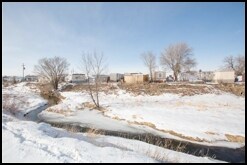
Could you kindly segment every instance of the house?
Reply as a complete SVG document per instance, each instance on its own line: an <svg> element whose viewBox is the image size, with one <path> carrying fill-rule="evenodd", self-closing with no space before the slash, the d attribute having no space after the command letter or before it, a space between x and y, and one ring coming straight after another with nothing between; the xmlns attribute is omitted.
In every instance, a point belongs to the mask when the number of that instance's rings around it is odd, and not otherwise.
<svg viewBox="0 0 247 165"><path fill-rule="evenodd" d="M236 82L243 82L243 76L241 75L239 76L238 76L235 78Z"/></svg>
<svg viewBox="0 0 247 165"><path fill-rule="evenodd" d="M94 75L93 76L95 79L96 80L100 82L109 82L110 80L110 76L106 75L96 75L98 76Z"/></svg>
<svg viewBox="0 0 247 165"><path fill-rule="evenodd" d="M214 72L212 71L203 71L199 72L199 79L204 81L205 82L211 82L212 81L214 76Z"/></svg>
<svg viewBox="0 0 247 165"><path fill-rule="evenodd" d="M153 76L153 80L156 82L165 82L166 80L166 72L162 71L155 71Z"/></svg>
<svg viewBox="0 0 247 165"><path fill-rule="evenodd" d="M13 77L9 76L3 76L2 79L3 82L8 82L13 81Z"/></svg>
<svg viewBox="0 0 247 165"><path fill-rule="evenodd" d="M25 78L26 81L37 81L38 83L38 76L32 75L26 75Z"/></svg>
<svg viewBox="0 0 247 165"><path fill-rule="evenodd" d="M215 71L214 74L213 81L217 83L234 83L235 78L235 74L234 71Z"/></svg>
<svg viewBox="0 0 247 165"><path fill-rule="evenodd" d="M13 81L17 82L21 82L23 79L23 77L15 76L3 76L2 79L3 82L15 82Z"/></svg>
<svg viewBox="0 0 247 165"><path fill-rule="evenodd" d="M111 73L110 76L110 81L118 82L119 81L122 79L123 79L124 75L119 73Z"/></svg>
<svg viewBox="0 0 247 165"><path fill-rule="evenodd" d="M86 82L86 78L85 74L72 74L70 78L71 78L70 82L75 83L79 83Z"/></svg>
<svg viewBox="0 0 247 165"><path fill-rule="evenodd" d="M148 74L145 75L141 73L128 73L124 75L124 79L125 83L139 83L148 82L149 78L148 79Z"/></svg>
<svg viewBox="0 0 247 165"><path fill-rule="evenodd" d="M180 81L186 81L193 82L198 80L198 73L195 71L192 71L188 72L183 72L179 74L178 79Z"/></svg>

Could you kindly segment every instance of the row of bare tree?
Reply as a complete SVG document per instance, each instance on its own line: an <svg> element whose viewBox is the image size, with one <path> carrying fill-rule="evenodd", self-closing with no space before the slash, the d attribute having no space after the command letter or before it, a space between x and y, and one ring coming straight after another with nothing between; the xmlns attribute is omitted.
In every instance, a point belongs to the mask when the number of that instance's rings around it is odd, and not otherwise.
<svg viewBox="0 0 247 165"><path fill-rule="evenodd" d="M91 74L95 76L95 80L93 84L90 84L90 81L88 81L88 86L89 95L90 95L93 102L97 108L100 108L99 97L99 89L101 81L100 80L99 76L103 73L104 73L107 67L105 63L104 56L103 54L98 55L100 54L92 53L94 54L83 54L82 57L82 64L84 72L87 76L88 78ZM38 76L45 79L50 82L50 83L53 87L53 89L57 90L58 88L58 84L61 80L65 73L67 72L69 64L65 58L57 57L53 57L55 58L44 58L39 60L38 64L37 66L36 64L34 69Z"/></svg>
<svg viewBox="0 0 247 165"><path fill-rule="evenodd" d="M197 65L195 58L193 58L193 49L186 44L187 43L179 43L177 44L171 45L164 50L161 54L160 59L160 64L165 68L171 69L172 70L174 75L175 81L177 81L179 73L184 72L188 72ZM241 75L244 73L245 69L245 57L240 55L236 57L230 56L226 57L223 62L224 62L224 68L227 69L231 69L236 72L235 73L236 76ZM144 53L141 56L145 66L148 68L150 74L151 82L153 82L153 74L155 70L156 66L156 57L151 51Z"/></svg>
<svg viewBox="0 0 247 165"><path fill-rule="evenodd" d="M178 74L184 71L189 71L196 66L196 61L193 57L192 48L185 43L180 43L168 46L161 54L160 59L160 64L163 66L172 70L174 74L175 81L177 82ZM104 55L95 53L91 54L90 53L86 54L84 53L82 56L82 64L84 73L89 77L91 75L95 75L95 80L93 84L90 84L90 81L88 81L88 90L92 100L95 105L98 109L100 108L99 93L100 84L101 82L99 76L106 71L107 67L105 60ZM39 60L38 65L35 66L35 72L39 77L44 78L49 81L52 86L56 91L58 88L58 84L61 80L64 75L68 70L69 64L65 58L57 57L52 58L44 58ZM225 67L228 68L233 69L237 75L243 74L245 70L245 56L239 56L234 58L233 56L229 56L224 59ZM141 56L145 65L148 67L150 73L151 81L153 81L153 73L156 67L156 59L155 55L151 52L147 52L142 54Z"/></svg>
<svg viewBox="0 0 247 165"><path fill-rule="evenodd" d="M172 70L174 74L175 81L177 81L178 77L178 74L182 72L183 71L190 71L191 69L192 68L196 66L196 61L193 57L192 50L186 43L177 43L179 44L171 45L162 52L160 58L160 63L164 68L168 68ZM141 57L146 67L148 67L149 73L150 73L151 83L153 80L153 76L152 74L154 73L156 66L156 57L151 51L144 53L141 56Z"/></svg>

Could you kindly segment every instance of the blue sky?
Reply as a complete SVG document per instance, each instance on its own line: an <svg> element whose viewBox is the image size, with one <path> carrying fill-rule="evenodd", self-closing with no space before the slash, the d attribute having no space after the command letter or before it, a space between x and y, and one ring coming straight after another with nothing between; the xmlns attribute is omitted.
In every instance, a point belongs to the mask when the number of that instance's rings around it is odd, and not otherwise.
<svg viewBox="0 0 247 165"><path fill-rule="evenodd" d="M148 73L140 58L140 54L147 51L152 51L157 57L157 63L159 66L159 58L162 51L171 44L181 42L185 42L193 48L193 52L198 64L195 70L215 70L222 66L222 61L225 56L232 55L236 56L245 53L245 36L244 32L245 28L245 16L244 3L150 3L65 3L2 3L2 44L3 48L2 53L2 75L22 75L22 62L26 65L26 74L33 74L33 68L40 58L59 56L66 58L70 64L70 71L80 72L81 61L81 56L82 52L103 52L107 59L108 67L108 73L115 72L141 72Z"/></svg>

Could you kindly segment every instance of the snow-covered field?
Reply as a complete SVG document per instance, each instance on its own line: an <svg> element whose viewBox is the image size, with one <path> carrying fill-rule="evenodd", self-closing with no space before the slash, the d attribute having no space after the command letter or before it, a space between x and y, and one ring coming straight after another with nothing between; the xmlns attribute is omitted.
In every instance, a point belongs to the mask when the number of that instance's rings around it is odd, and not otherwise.
<svg viewBox="0 0 247 165"><path fill-rule="evenodd" d="M31 111L47 104L47 100L44 100L39 94L39 90L33 85L26 86L26 83L24 82L16 84L15 85L3 88L2 89L2 100L5 100L4 96L5 97L7 97L6 100L7 101L11 102L9 103L15 102L17 105L18 103L18 109L23 113L21 114L27 113Z"/></svg>
<svg viewBox="0 0 247 165"><path fill-rule="evenodd" d="M44 123L37 123L29 121L24 121L14 118L7 114L3 113L2 116L3 121L2 124L2 154L3 162L221 162L205 157L198 157L165 149L139 141L120 138L107 136L91 136L86 133L74 133L68 132L62 129L52 127L48 124Z"/></svg>
<svg viewBox="0 0 247 165"><path fill-rule="evenodd" d="M194 142L201 142L209 144L232 147L239 147L244 145L245 133L245 98L236 96L232 94L223 92L219 95L213 94L208 94L189 96L182 96L175 94L165 94L158 96L154 96L142 95L136 96L123 90L119 89L116 94L107 94L101 93L100 97L101 104L105 109L104 116L106 116L116 120L122 120L129 123L133 126L142 125L150 127L155 130L165 134L169 137L187 140ZM93 113L101 114L98 116L102 118L102 113L87 110L82 103L90 101L90 97L85 93L69 92L62 92L62 94L65 98L61 103L53 107L54 110L61 110L62 113L56 113L45 111L40 114L41 116L45 117L51 121L58 121L56 117L60 115L59 120L89 123L97 128L114 130L120 128L115 125L111 126L99 124L98 120L90 120L91 117L95 116ZM229 136L240 137L241 140L229 139Z"/></svg>
<svg viewBox="0 0 247 165"><path fill-rule="evenodd" d="M65 98L61 103L51 108L60 113L55 113L47 110L41 113L40 116L54 121L67 122L69 121L88 125L96 128L134 132L145 132L146 130L159 132L165 135L169 135L169 131L165 133L160 130L171 130L182 135L214 142L226 140L225 134L245 136L245 110L244 106L245 102L244 98L237 97L233 95L225 93L221 95L207 94L208 95L186 96L182 97L178 95L166 94L159 96L136 96L119 89L117 94L101 94L101 102L105 110L104 114L98 111L85 108L82 103L90 101L89 97L86 93L66 92L61 93ZM73 133L59 128L55 128L45 123L37 123L35 122L13 117L3 109L2 112L2 152L3 162L220 162L206 157L198 157L166 149L139 141L108 136L98 135L93 136L87 133ZM19 109L25 113L36 109L47 102L40 97L37 90L26 86L24 82L14 86L2 89L3 94L12 94L20 96L25 100L26 104ZM152 124L151 127L140 125L139 124L144 122ZM118 120L123 118L123 122ZM237 143L242 145L245 143Z"/></svg>

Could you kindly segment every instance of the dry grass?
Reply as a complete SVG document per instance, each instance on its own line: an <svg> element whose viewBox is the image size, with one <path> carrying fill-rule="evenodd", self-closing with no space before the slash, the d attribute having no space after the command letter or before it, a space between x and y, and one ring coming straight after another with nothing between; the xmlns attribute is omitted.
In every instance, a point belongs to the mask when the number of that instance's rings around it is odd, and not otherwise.
<svg viewBox="0 0 247 165"><path fill-rule="evenodd" d="M88 137L95 138L100 136L98 135L104 135L104 132L99 130L95 128L91 128L86 131L88 132L86 132Z"/></svg>
<svg viewBox="0 0 247 165"><path fill-rule="evenodd" d="M217 89L216 91L212 86L202 84L198 85L193 84L185 83L174 84L170 85L166 83L144 83L142 84L125 84L119 85L120 88L132 93L135 95L141 95L145 94L152 95L160 95L164 93L171 93L180 94L183 96L189 95L189 96L198 94L213 93L217 93Z"/></svg>
<svg viewBox="0 0 247 165"><path fill-rule="evenodd" d="M95 104L89 102L85 102L81 104L84 106L82 107L90 109L91 110L96 108Z"/></svg>
<svg viewBox="0 0 247 165"><path fill-rule="evenodd" d="M228 140L228 141L233 142L237 142L244 143L245 141L245 137L239 135L235 135L225 134L225 135Z"/></svg>
<svg viewBox="0 0 247 165"><path fill-rule="evenodd" d="M81 132L80 131L80 129L79 128L75 126L70 126L66 125L64 126L63 127L63 128L70 132L75 133Z"/></svg>
<svg viewBox="0 0 247 165"><path fill-rule="evenodd" d="M133 122L134 124L143 125L156 129L156 126L153 124L149 122L135 122L137 121Z"/></svg>
<svg viewBox="0 0 247 165"><path fill-rule="evenodd" d="M204 133L207 133L205 134L214 135L220 135L217 133L208 131Z"/></svg>
<svg viewBox="0 0 247 165"><path fill-rule="evenodd" d="M245 84L232 84L222 83L220 84L214 85L215 88L220 90L234 94L238 96L245 96Z"/></svg>
<svg viewBox="0 0 247 165"><path fill-rule="evenodd" d="M164 162L168 161L167 160L167 155L162 153L157 150L151 151L153 150L148 149L145 153L146 156L147 154L147 156L159 161Z"/></svg>
<svg viewBox="0 0 247 165"><path fill-rule="evenodd" d="M186 136L180 133L178 133L172 130L160 130L160 131L171 134L172 135L174 135L187 140L201 142L210 142L205 139L201 139L197 137L195 138L196 137Z"/></svg>
<svg viewBox="0 0 247 165"><path fill-rule="evenodd" d="M9 94L2 94L2 109L3 109L9 112L14 115L18 112L20 108L26 104L28 103L25 101L24 100L22 97L19 97L15 95Z"/></svg>
<svg viewBox="0 0 247 165"><path fill-rule="evenodd" d="M144 153L148 156L155 159L156 160L163 162L168 162L168 154L165 154L161 152L158 149L152 150L149 149ZM172 140L165 140L165 144L161 147L173 150L177 152L183 152L185 149L186 148L186 144L182 144L180 141L179 145L175 146L172 145ZM159 140L157 141L156 141L155 145L160 146L158 145L162 143L163 142ZM177 157L177 159L172 161L172 163L177 163L179 159Z"/></svg>
<svg viewBox="0 0 247 165"><path fill-rule="evenodd" d="M60 109L55 107L50 107L46 109L47 110L45 111L52 112L64 115L65 116L70 116L74 114L74 112L68 108L64 109Z"/></svg>

